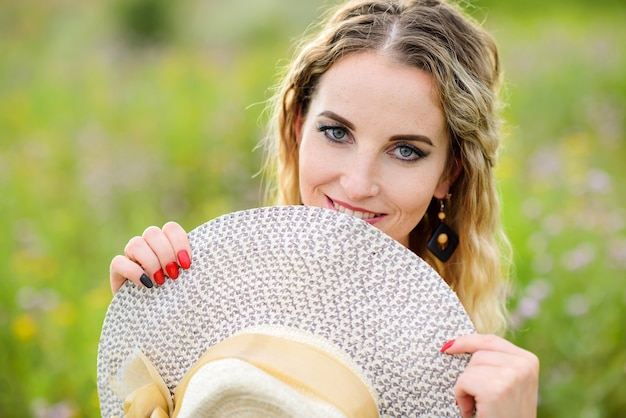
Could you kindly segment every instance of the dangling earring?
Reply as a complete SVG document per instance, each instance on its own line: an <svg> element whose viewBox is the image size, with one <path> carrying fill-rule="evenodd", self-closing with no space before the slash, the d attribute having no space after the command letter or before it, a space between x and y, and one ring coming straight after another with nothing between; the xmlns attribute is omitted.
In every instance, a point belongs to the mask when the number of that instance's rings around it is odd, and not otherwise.
<svg viewBox="0 0 626 418"><path fill-rule="evenodd" d="M440 209L438 216L440 223L427 243L427 247L437 258L443 262L446 262L451 256L457 247L459 242L459 239L457 235L445 222L446 217L445 212L444 199L439 199ZM449 199L452 195L449 195L445 198Z"/></svg>

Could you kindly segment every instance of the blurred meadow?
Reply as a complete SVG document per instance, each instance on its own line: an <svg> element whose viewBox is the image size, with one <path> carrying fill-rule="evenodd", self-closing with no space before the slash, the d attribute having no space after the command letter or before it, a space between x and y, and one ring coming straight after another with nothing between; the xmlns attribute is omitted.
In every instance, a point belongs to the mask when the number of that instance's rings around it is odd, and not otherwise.
<svg viewBox="0 0 626 418"><path fill-rule="evenodd" d="M4 273L0 282L0 417L93 417L99 415L96 387L96 354L101 325L111 296L108 280L108 264L132 236L140 234L148 226L176 220L189 230L226 212L260 205L262 195L259 176L261 152L254 149L264 130L263 102L269 98L277 70L290 58L292 42L319 13L323 0L112 0L92 3L73 0L4 0L0 2L0 261ZM506 138L498 169L506 226L515 249L514 296L511 302L511 340L537 354L542 362L539 417L626 417L626 88L626 5L621 1L477 1L468 9L493 32L499 44L506 75Z"/></svg>

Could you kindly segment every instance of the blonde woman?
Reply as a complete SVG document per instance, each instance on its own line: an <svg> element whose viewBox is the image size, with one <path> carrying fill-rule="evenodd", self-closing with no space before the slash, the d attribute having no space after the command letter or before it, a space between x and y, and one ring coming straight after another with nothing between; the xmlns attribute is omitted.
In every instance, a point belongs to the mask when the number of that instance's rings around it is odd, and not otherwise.
<svg viewBox="0 0 626 418"><path fill-rule="evenodd" d="M268 203L317 206L352 214L382 230L431 264L459 296L480 334L460 336L456 340L442 343L443 353L473 353L469 366L456 383L455 394L463 417L535 417L539 363L536 356L500 338L506 328L505 307L508 245L500 224L499 207L493 172L500 140L498 91L501 78L497 48L491 36L453 4L440 0L357 0L348 2L330 11L313 36L304 40L278 86L272 105L271 131L265 141L266 159L265 171L273 194ZM150 227L140 236L130 240L123 254L112 259L110 279L113 293L128 279L148 287L178 276L179 268L190 268L191 252L185 231L172 221L162 228Z"/></svg>

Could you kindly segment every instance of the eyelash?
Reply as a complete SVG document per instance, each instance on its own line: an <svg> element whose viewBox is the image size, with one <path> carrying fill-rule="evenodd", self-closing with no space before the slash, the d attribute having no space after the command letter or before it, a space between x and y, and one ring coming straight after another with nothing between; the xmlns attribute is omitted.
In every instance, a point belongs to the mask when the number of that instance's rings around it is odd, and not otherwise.
<svg viewBox="0 0 626 418"><path fill-rule="evenodd" d="M428 153L413 145L406 143L396 143L390 151L389 154L392 154L393 157L397 158L402 161L411 162L427 157ZM395 154L395 150L396 151L403 148L407 148L412 151L414 156L406 158L407 157L401 157Z"/></svg>
<svg viewBox="0 0 626 418"><path fill-rule="evenodd" d="M334 130L339 130L343 132L345 136L349 136L349 132L345 127L338 125L318 125L318 131L324 134L325 137L330 141L334 143L343 143L346 141L342 138L336 138L329 133Z"/></svg>
<svg viewBox="0 0 626 418"><path fill-rule="evenodd" d="M410 163L428 156L428 153L413 145L408 143L395 143L388 152L389 155L401 161ZM330 133L334 130L340 130L346 136L350 136L348 129L340 125L324 125L320 124L317 128L319 132L323 133L326 139L333 143L339 144L347 142L344 138L337 138ZM415 156L407 158L396 155L394 152L402 148L407 148L411 150Z"/></svg>

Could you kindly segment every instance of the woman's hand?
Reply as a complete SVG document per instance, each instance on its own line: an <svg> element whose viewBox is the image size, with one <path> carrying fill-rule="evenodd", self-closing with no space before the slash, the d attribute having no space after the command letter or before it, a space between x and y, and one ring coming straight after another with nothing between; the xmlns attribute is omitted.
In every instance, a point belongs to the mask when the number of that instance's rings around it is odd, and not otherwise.
<svg viewBox="0 0 626 418"><path fill-rule="evenodd" d="M110 281L112 292L115 294L126 280L130 280L140 285L152 288L153 282L161 286L164 282L166 275L172 279L176 279L179 274L179 266L187 270L191 264L191 251L189 241L186 233L180 225L174 222L167 222L162 229L154 226L148 227L141 236L133 237L125 247L124 255L115 256L110 265Z"/></svg>
<svg viewBox="0 0 626 418"><path fill-rule="evenodd" d="M538 389L539 361L534 354L518 347L502 338L491 335L484 335L474 334L462 336L445 344L441 351L448 354L472 353L472 357L467 368L460 376L455 387L455 395L463 417L468 418L475 414L477 418L487 418L498 417L519 418L536 417Z"/></svg>

